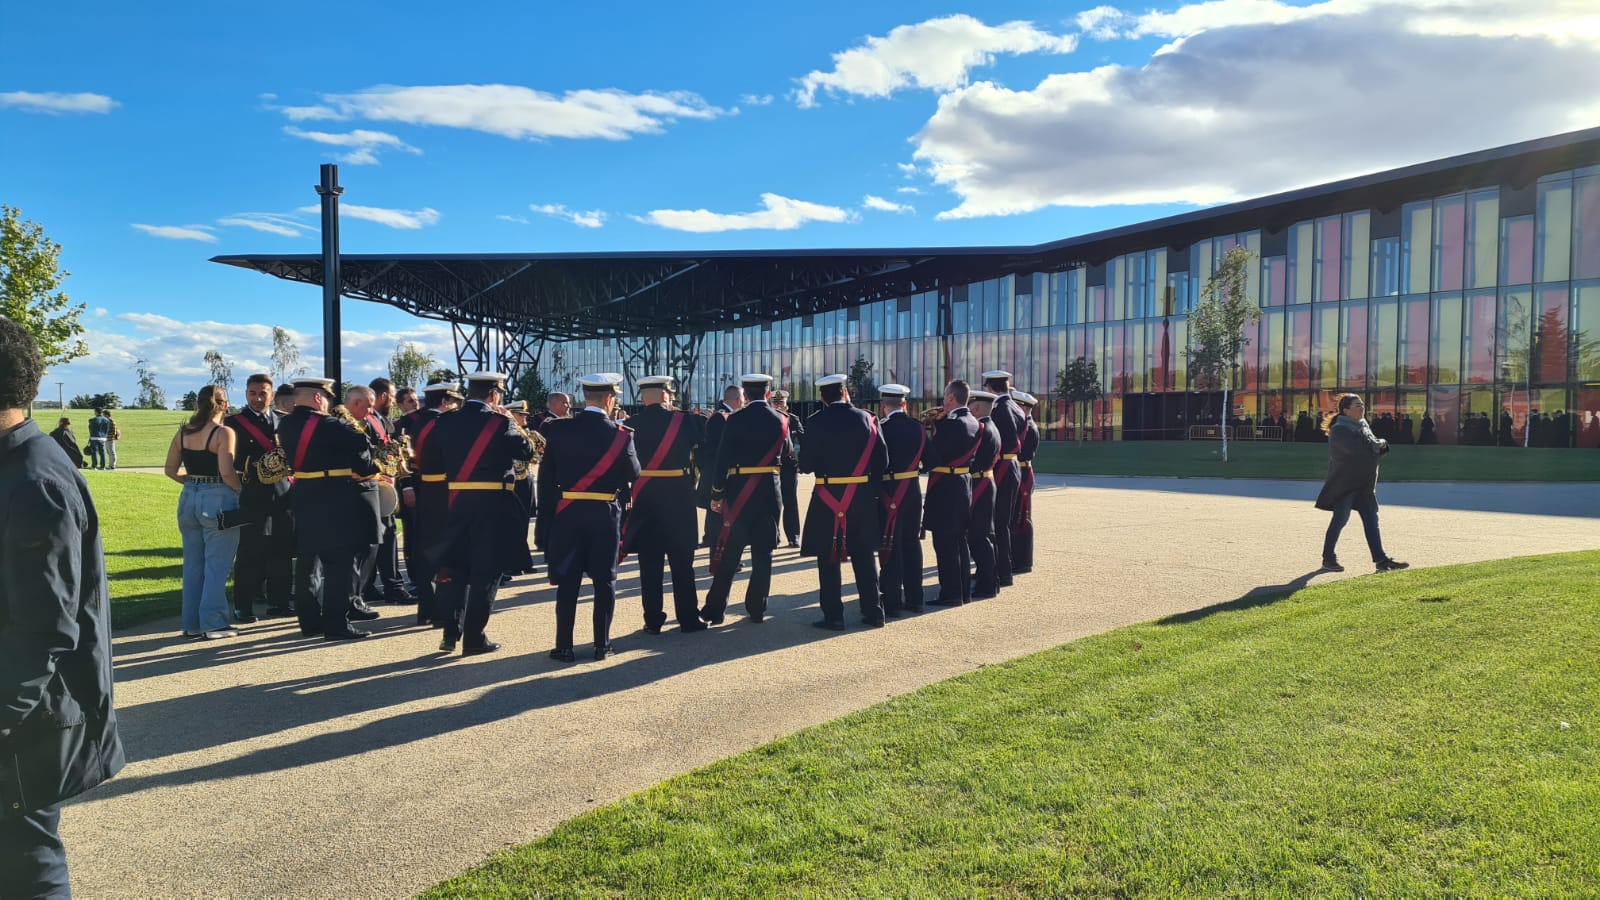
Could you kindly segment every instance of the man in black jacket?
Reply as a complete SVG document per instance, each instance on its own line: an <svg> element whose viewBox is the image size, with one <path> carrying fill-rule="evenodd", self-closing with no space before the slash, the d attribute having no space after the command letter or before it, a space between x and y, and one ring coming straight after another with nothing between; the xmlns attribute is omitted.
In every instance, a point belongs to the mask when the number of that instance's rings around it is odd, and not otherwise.
<svg viewBox="0 0 1600 900"><path fill-rule="evenodd" d="M743 407L745 401L740 388L729 385L724 392L724 398L711 414L704 428L704 442L700 449L704 458L700 462L700 480L697 493L697 503L707 510L702 539L702 546L714 548L715 542L723 526L722 513L711 504L716 479L715 468L723 431L730 416Z"/></svg>
<svg viewBox="0 0 1600 900"><path fill-rule="evenodd" d="M728 416L709 476L712 481L710 511L716 514L719 527L713 538L711 561L713 580L701 611L701 619L712 625L723 624L733 577L746 547L751 550L752 568L744 602L753 623L764 620L770 586L772 553L776 543L781 507L778 460L787 440L787 420L766 403L772 378L764 374L747 374L741 378L744 402L740 411Z"/></svg>
<svg viewBox="0 0 1600 900"><path fill-rule="evenodd" d="M7 511L0 523L0 896L70 896L65 849L59 836L60 804L113 776L125 764L113 704L109 601L96 511L84 480L61 450L24 413L37 392L44 366L33 337L18 324L0 318L0 509Z"/></svg>
<svg viewBox="0 0 1600 900"><path fill-rule="evenodd" d="M987 390L996 396L989 416L1000 438L1000 450L993 467L993 535L996 587L1006 587L1012 585L1014 565L1011 543L1011 528L1020 491L1020 470L1018 456L1026 429L1026 417L1010 395L1012 374L1004 370L991 370L982 374Z"/></svg>
<svg viewBox="0 0 1600 900"><path fill-rule="evenodd" d="M271 406L274 385L269 374L252 374L246 382L246 407L223 421L236 433L235 464L241 478L240 510L249 520L242 526L234 573L234 617L241 623L255 622L254 603L265 595L268 618L293 615L291 596L293 577L293 529L288 506L289 481L264 484L256 477L258 461L275 448L278 416Z"/></svg>
<svg viewBox="0 0 1600 900"><path fill-rule="evenodd" d="M994 466L1000 460L1001 438L990 416L995 397L990 391L972 391L970 395L971 413L979 418L982 439L971 463L971 506L967 539L976 579L969 599L988 599L997 595L999 582L997 568Z"/></svg>
<svg viewBox="0 0 1600 900"><path fill-rule="evenodd" d="M808 419L809 440L801 452L799 468L817 477L803 532L801 554L818 559L819 603L823 616L814 626L831 630L843 630L842 563L849 556L859 596L863 623L871 627L884 627L885 617L878 585L876 553L882 541L876 494L888 464L888 452L874 416L851 405L844 375L834 374L817 380L820 399L828 405Z"/></svg>
<svg viewBox="0 0 1600 900"><path fill-rule="evenodd" d="M448 585L434 585L439 570L426 551L429 531L442 528L447 514L448 494L445 469L439 469L433 478L423 480L420 468L396 483L401 499L400 512L405 536L404 547L407 572L417 591L417 624L445 628L456 612L455 605L461 594ZM463 397L455 384L431 383L424 388L422 406L401 417L396 424L396 433L409 439L415 464L441 416L458 408Z"/></svg>
<svg viewBox="0 0 1600 900"><path fill-rule="evenodd" d="M705 418L672 407L674 380L668 375L641 377L638 384L644 411L629 418L627 426L633 430L635 447L642 469L631 491L632 502L627 511L622 539L622 553L638 553L640 586L646 632L658 635L665 623L663 575L663 559L670 566L675 612L680 631L691 632L706 629L701 621L693 562L696 527L691 461L693 450L703 442Z"/></svg>
<svg viewBox="0 0 1600 900"><path fill-rule="evenodd" d="M788 392L779 390L772 393L772 407L787 418L789 432L789 440L784 451L780 456L780 483L782 495L782 520L783 532L789 547L798 549L801 524L798 501L798 448L805 431L800 419L788 409Z"/></svg>
<svg viewBox="0 0 1600 900"><path fill-rule="evenodd" d="M930 474L923 512L925 528L933 533L933 546L937 563L940 594L930 605L941 606L959 606L970 600L971 586L969 578L971 557L966 537L971 513L971 462L985 441L987 432L968 408L970 389L965 380L954 380L947 385L942 402L946 415L936 421L933 435L925 451L924 464Z"/></svg>
<svg viewBox="0 0 1600 900"><path fill-rule="evenodd" d="M1032 518L1032 501L1035 482L1033 464L1040 440L1040 432L1033 414L1038 402L1034 396L1025 392L1013 391L1013 397L1021 406L1026 416L1026 427L1022 439L1018 462L1021 469L1019 497L1016 512L1012 520L1012 548L1013 574L1026 574L1032 570L1034 555L1034 532Z"/></svg>
<svg viewBox="0 0 1600 900"><path fill-rule="evenodd" d="M919 475L928 435L921 423L906 412L906 399L911 391L906 385L888 384L879 388L881 411L884 416L881 429L888 452L888 466L879 490L880 512L883 524L882 565L880 584L885 615L896 619L903 611L919 613L924 609L923 574L923 551L920 533L923 503Z"/></svg>

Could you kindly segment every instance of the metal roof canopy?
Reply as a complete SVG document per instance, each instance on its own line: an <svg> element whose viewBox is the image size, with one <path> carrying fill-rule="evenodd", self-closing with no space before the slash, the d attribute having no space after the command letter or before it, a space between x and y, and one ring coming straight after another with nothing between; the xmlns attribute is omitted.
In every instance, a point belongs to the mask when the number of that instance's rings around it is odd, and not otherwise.
<svg viewBox="0 0 1600 900"><path fill-rule="evenodd" d="M342 296L387 304L419 316L550 340L661 337L692 334L831 311L1018 272L1049 272L1102 263L1124 253L1161 246L1180 250L1209 237L1257 229L1276 233L1294 222L1368 207L1387 213L1403 200L1502 185L1525 190L1542 174L1600 163L1600 128L1591 128L1034 246L555 253L428 254L341 254ZM322 255L219 255L211 260L308 284L323 284Z"/></svg>

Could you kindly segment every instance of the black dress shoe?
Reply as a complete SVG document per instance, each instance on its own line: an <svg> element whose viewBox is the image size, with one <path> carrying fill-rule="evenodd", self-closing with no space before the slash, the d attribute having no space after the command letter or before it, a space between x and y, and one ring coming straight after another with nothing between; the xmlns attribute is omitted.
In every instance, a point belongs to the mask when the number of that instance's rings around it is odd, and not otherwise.
<svg viewBox="0 0 1600 900"><path fill-rule="evenodd" d="M364 593L356 600L351 604L354 606L369 606L382 605L384 602L384 596L380 593Z"/></svg>
<svg viewBox="0 0 1600 900"><path fill-rule="evenodd" d="M992 599L998 597L998 591L981 592L975 591L971 595L971 600L979 600Z"/></svg>
<svg viewBox="0 0 1600 900"><path fill-rule="evenodd" d="M441 639L439 646L439 650L447 653L452 652L457 648L458 638L447 635Z"/></svg>
<svg viewBox="0 0 1600 900"><path fill-rule="evenodd" d="M844 631L846 627L843 622L833 621L823 619L812 623L814 627L834 631Z"/></svg>
<svg viewBox="0 0 1600 900"><path fill-rule="evenodd" d="M863 619L863 625L870 628L882 628L886 627L886 621L873 619Z"/></svg>
<svg viewBox="0 0 1600 900"><path fill-rule="evenodd" d="M325 641L337 641L361 639L370 636L368 632L348 626L342 630L331 632L326 632L323 636Z"/></svg>
<svg viewBox="0 0 1600 900"><path fill-rule="evenodd" d="M380 618L381 614L369 607L360 608L352 607L347 616L351 621L365 621L374 620Z"/></svg>
<svg viewBox="0 0 1600 900"><path fill-rule="evenodd" d="M997 581L997 587L1003 588L1013 586L1014 582L1013 580L1009 578L1001 581Z"/></svg>
<svg viewBox="0 0 1600 900"><path fill-rule="evenodd" d="M1397 561L1392 558L1386 558L1375 563L1377 572L1396 571L1403 570L1409 568L1409 564L1404 562Z"/></svg>
<svg viewBox="0 0 1600 900"><path fill-rule="evenodd" d="M594 649L593 658L597 661L603 660L608 657L613 655L615 651L611 645L606 645L598 646Z"/></svg>
<svg viewBox="0 0 1600 900"><path fill-rule="evenodd" d="M292 607L284 606L271 606L266 609L264 614L266 618L277 618L292 617L296 615L295 611Z"/></svg>
<svg viewBox="0 0 1600 900"><path fill-rule="evenodd" d="M759 624L764 621L765 615L765 611L761 612L750 612L748 616L751 622Z"/></svg>
<svg viewBox="0 0 1600 900"><path fill-rule="evenodd" d="M300 630L301 635L309 638L320 637L324 634L321 628L308 628L302 627Z"/></svg>
<svg viewBox="0 0 1600 900"><path fill-rule="evenodd" d="M476 645L464 645L462 648L462 656L480 655L494 652L501 648L502 644L491 641L485 641L484 643Z"/></svg>
<svg viewBox="0 0 1600 900"><path fill-rule="evenodd" d="M251 612L240 609L236 609L233 614L235 621L242 624L253 624L259 621L257 617Z"/></svg>
<svg viewBox="0 0 1600 900"><path fill-rule="evenodd" d="M575 662L575 654L573 648L556 648L549 652L549 657L554 660L568 662Z"/></svg>
<svg viewBox="0 0 1600 900"><path fill-rule="evenodd" d="M704 624L708 626L719 626L724 624L725 618L724 616L718 616L714 618L707 617L702 614L701 619Z"/></svg>
<svg viewBox="0 0 1600 900"><path fill-rule="evenodd" d="M1341 572L1345 571L1345 567L1340 564L1336 557L1324 557L1321 568L1326 571L1335 572Z"/></svg>
<svg viewBox="0 0 1600 900"><path fill-rule="evenodd" d="M662 625L652 625L646 624L643 629L645 633L652 635L660 635L662 632Z"/></svg>
<svg viewBox="0 0 1600 900"><path fill-rule="evenodd" d="M1031 565L1026 567L1013 569L1013 575L1021 575L1030 573L1032 569Z"/></svg>
<svg viewBox="0 0 1600 900"><path fill-rule="evenodd" d="M389 594L385 594L384 602L391 605L414 604L417 602L415 596L414 596L401 591Z"/></svg>
<svg viewBox="0 0 1600 900"><path fill-rule="evenodd" d="M963 605L963 601L959 599L949 599L941 597L926 602L928 606L937 607L955 607Z"/></svg>
<svg viewBox="0 0 1600 900"><path fill-rule="evenodd" d="M897 619L901 617L902 613L900 609L885 609L885 619Z"/></svg>
<svg viewBox="0 0 1600 900"><path fill-rule="evenodd" d="M907 604L901 609L901 613L905 615L913 615L925 612L925 607L921 604Z"/></svg>
<svg viewBox="0 0 1600 900"><path fill-rule="evenodd" d="M683 633L692 633L707 630L708 626L703 622L697 621L681 623L678 630Z"/></svg>

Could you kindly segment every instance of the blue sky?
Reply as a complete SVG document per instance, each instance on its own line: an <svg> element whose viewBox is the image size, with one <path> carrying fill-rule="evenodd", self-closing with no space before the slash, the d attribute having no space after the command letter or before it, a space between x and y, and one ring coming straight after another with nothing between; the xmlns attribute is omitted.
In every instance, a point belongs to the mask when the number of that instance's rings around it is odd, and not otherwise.
<svg viewBox="0 0 1600 900"><path fill-rule="evenodd" d="M320 162L341 162L346 252L433 252L1029 243L1600 123L1600 106L1588 86L1600 66L1600 14L1592 0L1325 0L1319 3L1237 0L1114 7L1086 3L990 2L979 5L812 2L801 13L769 4L281 3L267 7L209 4L26 3L0 0L0 197L63 243L68 292L86 305L92 355L50 373L45 396L112 389L133 396L132 359L150 358L171 398L204 383L203 353L219 348L241 372L264 368L272 324L294 331L312 369L320 367L320 292L206 261L233 252L317 252L314 184ZM377 305L346 301L346 378L377 374L397 339L413 340L443 360L451 354L446 330Z"/></svg>

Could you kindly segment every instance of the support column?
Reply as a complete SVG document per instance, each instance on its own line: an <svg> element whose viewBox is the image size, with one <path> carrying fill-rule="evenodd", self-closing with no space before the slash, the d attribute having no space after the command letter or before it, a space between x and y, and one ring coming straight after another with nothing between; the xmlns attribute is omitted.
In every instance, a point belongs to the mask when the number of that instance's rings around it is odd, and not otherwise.
<svg viewBox="0 0 1600 900"><path fill-rule="evenodd" d="M338 202L343 189L338 183L338 165L324 163L320 168L321 180L316 190L321 199L322 270L323 278L323 333L324 377L334 379L336 393L342 383L342 358L340 294L342 283Z"/></svg>

